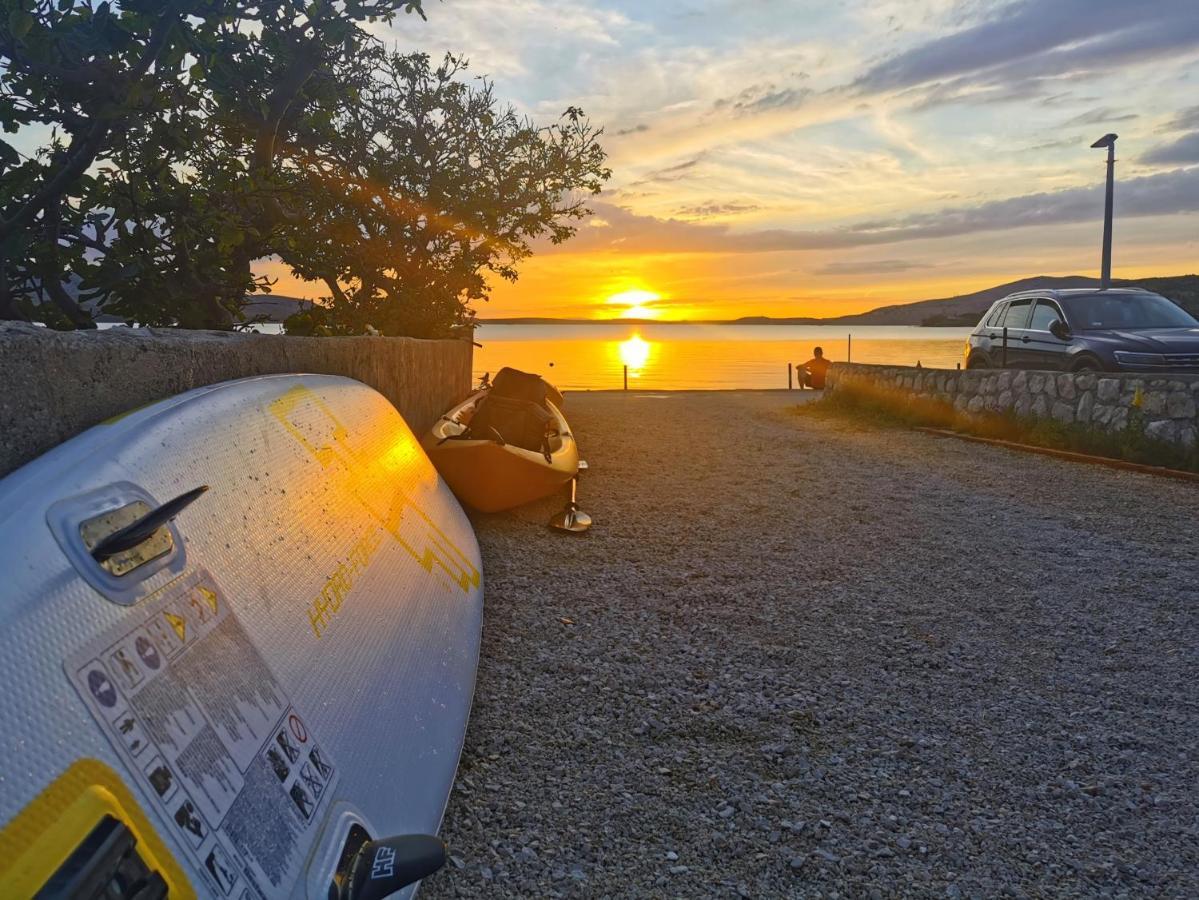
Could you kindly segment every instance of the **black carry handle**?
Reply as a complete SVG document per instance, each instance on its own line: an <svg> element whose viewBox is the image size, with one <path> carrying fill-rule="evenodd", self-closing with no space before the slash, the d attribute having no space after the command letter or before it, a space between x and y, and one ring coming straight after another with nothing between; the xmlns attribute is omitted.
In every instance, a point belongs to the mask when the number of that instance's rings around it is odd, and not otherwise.
<svg viewBox="0 0 1199 900"><path fill-rule="evenodd" d="M444 865L446 858L446 844L434 835L411 834L367 842L362 846L353 862L349 877L342 891L341 900L380 900L436 872Z"/></svg>
<svg viewBox="0 0 1199 900"><path fill-rule="evenodd" d="M118 554L134 548L148 539L162 526L174 518L180 512L209 489L209 485L202 485L180 495L145 514L134 522L101 540L91 551L91 556L98 562L103 562Z"/></svg>

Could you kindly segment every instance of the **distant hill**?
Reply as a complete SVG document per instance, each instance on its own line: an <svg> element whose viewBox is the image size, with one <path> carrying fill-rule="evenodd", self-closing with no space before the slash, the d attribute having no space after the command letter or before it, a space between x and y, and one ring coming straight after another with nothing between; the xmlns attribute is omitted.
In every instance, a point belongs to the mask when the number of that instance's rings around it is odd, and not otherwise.
<svg viewBox="0 0 1199 900"><path fill-rule="evenodd" d="M257 294L247 296L248 303L245 308L246 321L260 321L280 323L293 314L312 305L312 301L289 296L269 294ZM78 278L72 275L64 285L69 295L78 301L79 295ZM96 322L113 324L125 322L123 317L105 313L95 315ZM94 309L94 302L84 301L80 304L86 309Z"/></svg>
<svg viewBox="0 0 1199 900"><path fill-rule="evenodd" d="M1012 292L1036 289L1062 289L1098 287L1100 280L1087 276L1034 276L964 295L882 307L866 313L827 320L830 324L894 325L974 325L993 302ZM1178 303L1194 315L1199 316L1199 274L1139 279L1113 279L1113 286L1138 286L1161 294Z"/></svg>
<svg viewBox="0 0 1199 900"><path fill-rule="evenodd" d="M249 301L244 309L244 314L247 320L259 319L265 316L265 321L281 323L290 316L313 305L312 301L288 296L272 295L250 295Z"/></svg>
<svg viewBox="0 0 1199 900"><path fill-rule="evenodd" d="M1006 283L968 294L884 306L864 313L827 318L748 316L730 320L690 320L704 324L764 325L773 324L800 325L844 325L974 326L993 302L1013 292L1036 289L1061 289L1099 287L1099 279L1088 276L1048 276L1040 275ZM1134 279L1113 279L1113 286L1137 286L1162 294L1199 318L1199 274ZM615 321L624 324L663 324L654 320L636 319L601 319L524 317L514 318L480 319L478 324L609 324Z"/></svg>

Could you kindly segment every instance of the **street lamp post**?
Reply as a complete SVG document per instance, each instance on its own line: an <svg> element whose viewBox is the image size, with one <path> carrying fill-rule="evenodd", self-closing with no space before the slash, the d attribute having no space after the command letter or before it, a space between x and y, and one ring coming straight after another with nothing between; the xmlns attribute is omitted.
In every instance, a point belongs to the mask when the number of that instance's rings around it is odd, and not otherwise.
<svg viewBox="0 0 1199 900"><path fill-rule="evenodd" d="M1114 146L1118 136L1113 133L1108 133L1091 145L1092 149L1106 147L1108 151L1107 162L1105 213L1102 244L1101 290L1109 288L1111 279L1111 259L1113 204L1114 162L1115 164Z"/></svg>

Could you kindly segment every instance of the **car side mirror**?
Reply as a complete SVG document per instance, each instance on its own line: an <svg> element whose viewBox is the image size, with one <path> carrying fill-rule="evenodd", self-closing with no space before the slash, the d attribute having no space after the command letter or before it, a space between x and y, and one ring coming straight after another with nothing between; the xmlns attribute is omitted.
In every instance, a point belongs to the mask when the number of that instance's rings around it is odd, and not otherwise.
<svg viewBox="0 0 1199 900"><path fill-rule="evenodd" d="M1069 340L1071 332L1068 326L1061 319L1055 319L1049 326L1049 330L1054 336L1060 340L1065 341Z"/></svg>

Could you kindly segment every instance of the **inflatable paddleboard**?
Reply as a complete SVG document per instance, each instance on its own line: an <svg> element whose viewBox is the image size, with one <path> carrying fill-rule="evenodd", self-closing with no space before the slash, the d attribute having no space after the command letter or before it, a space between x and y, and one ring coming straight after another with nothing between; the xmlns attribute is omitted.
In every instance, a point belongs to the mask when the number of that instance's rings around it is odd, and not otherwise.
<svg viewBox="0 0 1199 900"><path fill-rule="evenodd" d="M356 381L330 376L293 375L246 379L191 391L88 430L0 481L0 894L17 898L111 877L154 888L144 896L328 899L363 842L404 834L436 834L454 776L473 694L482 616L481 558L468 520L399 414L380 394ZM364 879L398 865L383 847Z"/></svg>

